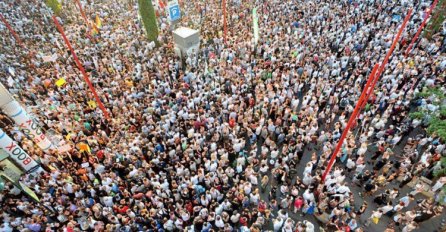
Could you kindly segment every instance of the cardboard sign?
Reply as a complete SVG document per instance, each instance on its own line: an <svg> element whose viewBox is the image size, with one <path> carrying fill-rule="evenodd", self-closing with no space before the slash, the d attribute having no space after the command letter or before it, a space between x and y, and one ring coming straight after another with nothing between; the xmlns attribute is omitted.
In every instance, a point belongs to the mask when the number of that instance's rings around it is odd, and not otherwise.
<svg viewBox="0 0 446 232"><path fill-rule="evenodd" d="M66 85L66 80L63 78L59 78L61 79L58 79L55 83L57 87L60 87L64 85L65 83Z"/></svg>

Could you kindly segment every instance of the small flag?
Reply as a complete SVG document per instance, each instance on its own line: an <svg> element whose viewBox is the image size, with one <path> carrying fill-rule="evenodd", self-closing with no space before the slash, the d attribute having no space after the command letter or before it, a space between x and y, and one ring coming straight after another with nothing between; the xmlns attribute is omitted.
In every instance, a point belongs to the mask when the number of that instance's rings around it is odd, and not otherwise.
<svg viewBox="0 0 446 232"><path fill-rule="evenodd" d="M93 109L95 109L97 106L95 101L91 100L89 101L88 102L88 106Z"/></svg>
<svg viewBox="0 0 446 232"><path fill-rule="evenodd" d="M61 79L58 79L55 83L57 87L59 87L63 86L66 82L67 81L63 78L59 78Z"/></svg>
<svg viewBox="0 0 446 232"><path fill-rule="evenodd" d="M96 28L97 27L93 27L91 31L91 35L95 36L98 35L99 32L98 31Z"/></svg>
<svg viewBox="0 0 446 232"><path fill-rule="evenodd" d="M77 147L80 151L80 152L87 151L89 153L91 152L90 148L87 144L83 143L79 143L78 142Z"/></svg>
<svg viewBox="0 0 446 232"><path fill-rule="evenodd" d="M98 15L96 15L96 20L95 18L96 23L96 27L99 28L101 28L102 24L102 22Z"/></svg>

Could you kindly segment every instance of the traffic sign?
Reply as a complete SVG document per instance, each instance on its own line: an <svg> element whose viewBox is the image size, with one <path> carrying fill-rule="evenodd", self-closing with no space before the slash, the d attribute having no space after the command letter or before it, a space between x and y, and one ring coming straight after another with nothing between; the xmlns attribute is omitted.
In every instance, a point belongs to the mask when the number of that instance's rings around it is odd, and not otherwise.
<svg viewBox="0 0 446 232"><path fill-rule="evenodd" d="M173 2L175 3L169 5L169 12L170 20L173 21L179 20L181 17L181 13L179 4L177 2Z"/></svg>

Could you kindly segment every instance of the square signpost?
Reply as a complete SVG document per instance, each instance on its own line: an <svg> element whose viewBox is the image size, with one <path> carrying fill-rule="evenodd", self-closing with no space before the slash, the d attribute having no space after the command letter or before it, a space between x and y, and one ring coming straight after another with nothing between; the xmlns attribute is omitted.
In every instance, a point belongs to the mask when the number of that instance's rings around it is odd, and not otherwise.
<svg viewBox="0 0 446 232"><path fill-rule="evenodd" d="M179 20L181 18L181 14L180 7L177 1L172 1L174 2L169 3L169 8L168 6L170 20L173 22Z"/></svg>

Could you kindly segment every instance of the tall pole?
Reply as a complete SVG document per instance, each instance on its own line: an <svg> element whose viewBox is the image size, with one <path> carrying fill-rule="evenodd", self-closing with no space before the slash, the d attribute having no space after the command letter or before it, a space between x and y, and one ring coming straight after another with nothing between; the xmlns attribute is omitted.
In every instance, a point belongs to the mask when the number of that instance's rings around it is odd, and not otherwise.
<svg viewBox="0 0 446 232"><path fill-rule="evenodd" d="M6 20L0 12L0 19L6 26L10 32L11 33L18 44L19 46L24 47L24 46L20 38L14 30Z"/></svg>
<svg viewBox="0 0 446 232"><path fill-rule="evenodd" d="M392 44L391 47L387 53L378 71L377 75L380 76L384 70L387 63L395 48L398 43L402 33L408 22L411 16L413 9L409 9L409 10L399 30L399 31ZM376 80L377 82L377 79Z"/></svg>
<svg viewBox="0 0 446 232"><path fill-rule="evenodd" d="M224 42L226 45L227 39L227 15L226 4L226 0L222 0L223 15L224 19L223 25L224 31Z"/></svg>
<svg viewBox="0 0 446 232"><path fill-rule="evenodd" d="M83 11L82 5L79 0L76 0L76 4L77 4L80 10L82 16L86 24L87 30L89 29L90 25L89 21L86 15L84 9ZM95 23L92 23L92 27L97 31L99 31ZM87 32L87 36L88 36L90 40L94 40L91 37L89 33L91 32Z"/></svg>
<svg viewBox="0 0 446 232"><path fill-rule="evenodd" d="M365 99L367 90L370 85L371 85L373 81L373 77L374 77L378 69L379 65L377 64L376 64L373 69L364 89L363 90L354 110L351 116L350 117L346 127L343 132L339 141L332 155L328 164L327 168L323 174L322 179L323 183L324 182L326 177L331 170L332 166L333 166L336 159L337 155L342 147L344 141L353 123L356 119L356 118L359 113L362 103Z"/></svg>
<svg viewBox="0 0 446 232"><path fill-rule="evenodd" d="M356 119L358 115L360 110L371 95L372 92L378 80L395 48L407 23L411 16L413 10L410 8L391 46L382 63L379 67L375 65L369 78L367 83L355 108L352 115L350 117L347 125L343 132L339 142L332 155L326 170L323 174L322 178L322 182L324 182L326 177L330 171L336 159L337 155L343 144L344 140L348 133L353 123Z"/></svg>
<svg viewBox="0 0 446 232"><path fill-rule="evenodd" d="M84 11L82 7L82 5L79 0L75 0L76 3L79 8L81 14L87 26L87 28L89 27L88 22L88 20Z"/></svg>
<svg viewBox="0 0 446 232"><path fill-rule="evenodd" d="M55 16L51 16L58 30L61 34L63 38L63 39L70 51L78 68L81 72L83 75L85 81L89 87L95 98L96 102L97 102L99 107L102 111L105 117L105 118L109 119L110 118L108 113L99 97L86 72L84 68L80 62L75 52L66 36L62 27Z"/></svg>
<svg viewBox="0 0 446 232"><path fill-rule="evenodd" d="M371 83L368 87L367 84L364 89L365 93L365 97L363 102L361 103L360 112L364 108L370 98L371 94L373 93L374 86L376 85L377 81L379 78L379 76L375 74L375 75L370 77L371 79ZM368 88L372 86L373 86L372 88Z"/></svg>
<svg viewBox="0 0 446 232"><path fill-rule="evenodd" d="M381 64L372 84L372 86L375 86L377 81L378 81L385 68L385 67L389 60L391 55L392 55L395 48L398 43L402 33L408 22L411 16L413 9L409 9L409 10L400 28L398 33L393 42L382 63ZM367 97L366 101L362 103L362 105L361 109L364 108L364 107L366 103L369 99L372 94L374 88L370 88L367 93L366 97Z"/></svg>
<svg viewBox="0 0 446 232"><path fill-rule="evenodd" d="M426 25L429 18L432 12L435 8L438 2L438 0L434 0L433 4L431 6L427 11L423 21L414 37L413 38L410 44L406 50L405 53L405 57L407 57L411 51L412 48L415 42L418 38L422 31Z"/></svg>
<svg viewBox="0 0 446 232"><path fill-rule="evenodd" d="M6 20L0 12L0 19L6 26L10 32L13 36L16 41L17 41L18 45L24 49L26 49L25 46L22 41L18 35L15 31ZM33 51L28 51L28 56L27 58L31 60L33 56L36 53ZM31 61L29 67L33 68L35 67L33 63Z"/></svg>

